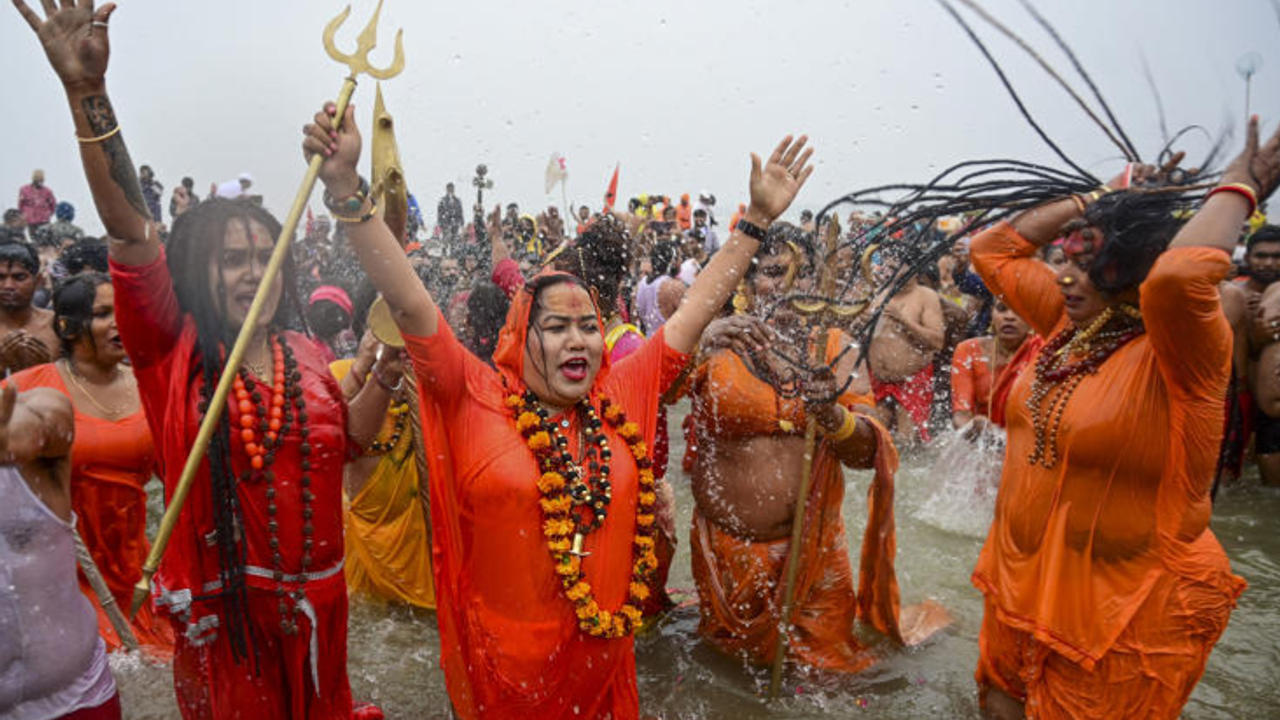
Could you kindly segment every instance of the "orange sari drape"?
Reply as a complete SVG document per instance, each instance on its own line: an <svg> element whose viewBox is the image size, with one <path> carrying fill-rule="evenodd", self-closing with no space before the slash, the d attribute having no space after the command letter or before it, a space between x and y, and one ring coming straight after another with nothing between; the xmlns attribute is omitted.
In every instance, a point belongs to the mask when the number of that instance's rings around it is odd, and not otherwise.
<svg viewBox="0 0 1280 720"><path fill-rule="evenodd" d="M602 640L580 631L572 603L565 597L543 535L536 459L515 427L506 399L512 392L523 392L522 367L531 298L527 289L516 294L494 356L496 371L465 350L440 316L438 333L429 337L406 336L406 346L420 381L422 417L428 458L434 569L442 664L453 709L464 719L597 718L631 720L640 717L632 636ZM616 611L626 598L631 575L638 486L636 464L621 437L607 424L604 431L613 452L611 468L612 500L604 525L586 537L583 571L602 609ZM652 446L656 427L659 396L677 376L688 358L668 347L661 330L614 367L605 357L591 393L593 404L607 396L638 426L647 445ZM569 452L578 453L579 421L576 413L567 413Z"/></svg>
<svg viewBox="0 0 1280 720"><path fill-rule="evenodd" d="M1026 703L1030 718L1111 717L1177 718L1246 583L1231 572L1226 556L1208 525L1211 509L1209 494L1222 432L1222 406L1231 370L1231 332L1220 306L1217 286L1230 267L1226 253L1205 246L1166 250L1141 286L1141 307L1146 333L1117 350L1095 373L1084 377L1063 412L1056 442L1062 458L1050 469L1027 462L1035 440L1027 401L1035 372L1029 370L1014 382L1007 402L1008 446L995 517L972 578L987 600L977 678L981 688L994 686ZM1036 248L1003 222L975 239L972 260L988 286L1045 338L1066 327L1063 304L1051 269L1032 258Z"/></svg>

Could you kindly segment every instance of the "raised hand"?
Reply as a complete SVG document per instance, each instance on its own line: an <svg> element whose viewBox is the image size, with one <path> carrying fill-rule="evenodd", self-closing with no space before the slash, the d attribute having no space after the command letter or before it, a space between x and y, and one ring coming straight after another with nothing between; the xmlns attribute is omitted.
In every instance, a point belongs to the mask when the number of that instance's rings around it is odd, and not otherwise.
<svg viewBox="0 0 1280 720"><path fill-rule="evenodd" d="M13 0L15 7L39 38L50 64L66 87L91 86L102 82L107 68L109 55L108 21L117 6L109 2L95 10L93 0L61 0L61 7L52 0L41 0L46 16L44 20L22 0Z"/></svg>
<svg viewBox="0 0 1280 720"><path fill-rule="evenodd" d="M308 163L313 155L320 154L325 158L319 172L319 177L334 198L342 199L349 196L357 190L359 183L357 167L361 149L362 140L354 118L354 106L348 105L339 130L332 130L332 123L337 111L336 104L329 101L314 117L312 122L304 126L303 153Z"/></svg>
<svg viewBox="0 0 1280 720"><path fill-rule="evenodd" d="M763 219L771 222L785 212L813 170L813 166L807 164L813 150L805 147L809 138L802 135L797 141L789 134L777 146L763 167L758 155L751 153L752 165L750 179L750 205L747 215L758 214L763 215Z"/></svg>
<svg viewBox="0 0 1280 720"><path fill-rule="evenodd" d="M1254 115L1248 123L1245 149L1223 170L1222 183L1244 183L1252 187L1257 193L1259 202L1272 194L1280 182L1280 128L1270 137L1266 144L1259 147L1258 117Z"/></svg>

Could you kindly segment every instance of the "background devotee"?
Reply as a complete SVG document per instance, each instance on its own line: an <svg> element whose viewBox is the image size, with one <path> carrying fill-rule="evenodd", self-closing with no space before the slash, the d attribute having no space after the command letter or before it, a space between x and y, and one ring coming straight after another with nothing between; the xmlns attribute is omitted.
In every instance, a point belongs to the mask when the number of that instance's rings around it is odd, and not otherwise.
<svg viewBox="0 0 1280 720"><path fill-rule="evenodd" d="M0 371L12 372L51 361L59 344L53 325L53 311L32 305L34 297L43 280L38 253L33 245L22 241L0 240Z"/></svg>
<svg viewBox="0 0 1280 720"><path fill-rule="evenodd" d="M341 478L344 462L373 438L386 412L389 394L374 382L347 404L314 339L286 329L286 318L301 315L292 263L287 259L281 279L271 283L264 309L235 380L235 394L222 417L153 582L154 600L172 622L176 642L173 669L179 708L185 718L273 717L346 720L353 713L346 671L347 598L343 574ZM226 349L244 321L281 225L254 201L210 200L179 216L164 248L145 202L104 83L108 57L107 27L114 5L46 5L47 21L21 1L14 3L37 36L67 95L86 177L108 236L120 335L131 359L168 497L172 493L220 373Z"/></svg>
<svg viewBox="0 0 1280 720"><path fill-rule="evenodd" d="M1016 381L1007 403L1008 449L993 523L972 577L986 601L976 676L985 707L1000 717L1073 718L1178 718L1246 582L1231 573L1227 558L1208 524L1211 510L1209 494L1222 433L1223 407L1231 372L1232 337L1216 289L1230 268L1229 257L1243 222L1280 180L1280 131L1259 149L1256 117L1250 120L1245 150L1225 169L1219 184L1185 225L1175 218L1179 194L1123 190L1125 173L1095 193L1052 201L996 225L973 241L973 262L990 288L1047 339L1031 370ZM1034 257L1039 248L1063 235L1068 264L1056 274ZM1164 175L1142 166L1134 182L1162 182Z"/></svg>
<svg viewBox="0 0 1280 720"><path fill-rule="evenodd" d="M0 669L0 707L7 719L32 720L71 717L87 720L119 720L122 711L102 640L98 637L93 608L77 587L75 549L76 516L72 508L70 458L74 430L73 411L67 397L44 387L20 394L10 385L0 390L0 455L6 464L0 466Z"/></svg>
<svg viewBox="0 0 1280 720"><path fill-rule="evenodd" d="M67 396L74 410L75 438L71 451L71 494L79 531L121 614L128 611L135 583L140 579L149 544L146 538L147 498L145 487L156 469L153 445L134 377L116 326L113 288L106 274L89 273L65 280L54 292L55 323L61 342L59 360L23 370L6 381L22 391L45 387ZM151 656L167 660L172 653L173 635L170 624L155 617L148 604L130 622L134 636ZM79 585L97 611L99 631L111 651L124 647L109 617L82 572Z"/></svg>
<svg viewBox="0 0 1280 720"><path fill-rule="evenodd" d="M993 308L991 323L992 335L968 339L958 345L953 357L950 377L951 387L952 419L955 428L961 429L977 419L979 427L992 418L994 399L1004 373L1009 372L1015 377L1027 364L1030 354L1018 352L1029 337L1034 338L1028 325L1005 303L997 301ZM1020 358L1020 362L1014 363L1014 358Z"/></svg>
<svg viewBox="0 0 1280 720"><path fill-rule="evenodd" d="M361 143L350 107L338 131L329 131L336 108L329 103L305 129L304 153L326 155L319 176L349 224L348 237L403 332L419 379L430 470L432 526L442 661L453 709L463 718L602 717L625 720L640 716L631 632L639 622L648 573L655 566L653 528L654 479L649 452L655 434L659 396L675 379L702 331L727 300L770 222L785 210L812 171L805 139L784 138L765 165L753 154L747 224L740 226L688 293L685 303L646 344L614 367L604 353L602 314L579 279L563 274L543 274L517 292L493 358L496 370L471 355L456 339L386 225L378 218L356 169Z"/></svg>

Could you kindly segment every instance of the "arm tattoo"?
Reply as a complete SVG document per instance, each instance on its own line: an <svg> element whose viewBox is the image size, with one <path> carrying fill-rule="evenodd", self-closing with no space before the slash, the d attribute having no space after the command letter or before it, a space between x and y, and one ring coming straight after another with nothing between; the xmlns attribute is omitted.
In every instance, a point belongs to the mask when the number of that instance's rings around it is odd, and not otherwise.
<svg viewBox="0 0 1280 720"><path fill-rule="evenodd" d="M142 195L140 184L134 167L122 137L117 134L99 143L105 155L111 178L120 189L129 203L143 218L151 219L151 214ZM88 97L82 100L82 108L91 131L96 136L105 134L117 127L117 120L109 100L106 95Z"/></svg>

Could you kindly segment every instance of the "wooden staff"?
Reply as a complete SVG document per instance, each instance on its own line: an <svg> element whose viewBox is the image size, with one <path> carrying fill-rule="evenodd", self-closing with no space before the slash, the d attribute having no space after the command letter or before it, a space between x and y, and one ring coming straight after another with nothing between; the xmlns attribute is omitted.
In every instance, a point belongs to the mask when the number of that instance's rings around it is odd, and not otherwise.
<svg viewBox="0 0 1280 720"><path fill-rule="evenodd" d="M130 651L138 650L139 644L128 620L124 615L78 531L73 533L76 558L80 568L84 573L123 646Z"/></svg>
<svg viewBox="0 0 1280 720"><path fill-rule="evenodd" d="M216 388L165 512L143 568L142 576L135 586L130 613L132 618L150 594L150 585L203 459L209 442L225 408L230 389L272 287L290 250L291 240L325 158L317 153L311 159L298 192L285 220L260 284L230 352ZM403 68L402 30L397 32L394 61L385 69L374 68L369 62L369 54L376 44L376 28L381 7L380 1L370 21L357 37L356 52L350 55L339 52L334 43L335 32L345 22L351 10L349 5L325 27L323 39L326 50L333 59L348 66L350 73L345 79L336 102L337 111L333 119L333 130L338 128L357 85L356 77L362 73L383 80L396 76Z"/></svg>

